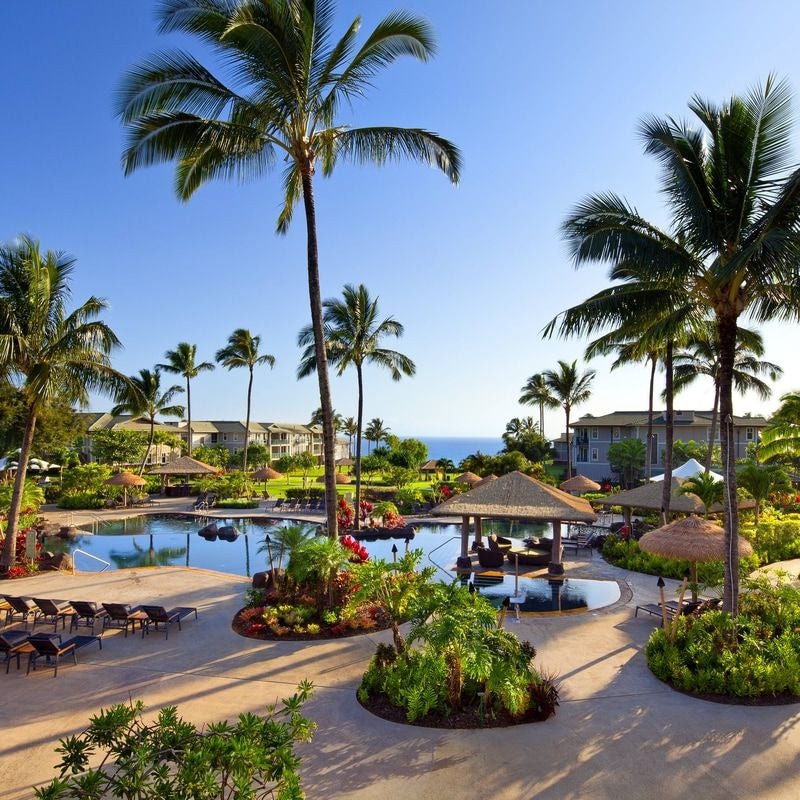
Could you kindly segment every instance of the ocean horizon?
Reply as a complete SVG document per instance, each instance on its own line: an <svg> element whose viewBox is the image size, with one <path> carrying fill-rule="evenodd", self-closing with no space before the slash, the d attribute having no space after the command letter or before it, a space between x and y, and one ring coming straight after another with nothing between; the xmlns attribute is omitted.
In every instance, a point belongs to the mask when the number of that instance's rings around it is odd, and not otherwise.
<svg viewBox="0 0 800 800"><path fill-rule="evenodd" d="M503 450L503 440L499 437L443 437L421 436L402 436L401 439L414 438L424 442L428 448L428 459L434 459L447 458L451 460L457 465L466 457L479 451L484 454L494 455ZM362 440L362 454L366 454L375 444Z"/></svg>

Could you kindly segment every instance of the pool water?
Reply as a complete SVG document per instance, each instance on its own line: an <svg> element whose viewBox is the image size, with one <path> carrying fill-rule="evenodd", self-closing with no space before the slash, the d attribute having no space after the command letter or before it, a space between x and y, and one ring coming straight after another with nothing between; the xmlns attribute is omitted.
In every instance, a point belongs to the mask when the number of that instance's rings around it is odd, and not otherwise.
<svg viewBox="0 0 800 800"><path fill-rule="evenodd" d="M47 539L45 550L70 553L77 569L82 572L99 571L103 566L96 558L108 562L111 569L154 566L187 566L249 577L254 573L269 568L269 558L264 542L267 535L295 521L258 518L212 519L219 527L234 525L242 534L234 541L207 541L197 533L212 518L183 515L144 515L125 519L94 524L92 532L69 539ZM519 577L518 588L526 593L526 602L519 607L523 611L557 611L597 608L619 600L619 588L615 581L566 580L550 582L546 580ZM391 561L393 545L402 556L406 549L422 548L424 555L422 564L436 566L438 580L449 582L457 576L451 569L460 553L461 525L416 525L416 535L408 544L402 539L382 539L361 542L372 557ZM504 597L515 595L514 575L498 576L474 575L472 581L477 590L499 607ZM549 525L500 525L484 526L484 535L490 532L522 538L547 535Z"/></svg>

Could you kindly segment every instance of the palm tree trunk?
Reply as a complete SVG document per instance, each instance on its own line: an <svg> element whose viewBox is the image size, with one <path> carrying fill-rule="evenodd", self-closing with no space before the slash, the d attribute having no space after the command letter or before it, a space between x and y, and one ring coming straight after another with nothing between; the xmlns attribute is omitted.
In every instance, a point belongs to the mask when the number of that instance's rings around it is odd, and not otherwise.
<svg viewBox="0 0 800 800"><path fill-rule="evenodd" d="M16 559L16 542L21 508L29 459L31 453L37 418L35 407L29 409L18 460L18 465L13 488L5 533L5 539L0 562L1 572L7 572L10 567L14 566Z"/></svg>
<svg viewBox="0 0 800 800"><path fill-rule="evenodd" d="M666 377L665 382L665 396L666 400L665 421L665 444L664 467L664 478L662 494L662 524L666 524L669 520L672 474L672 461L674 426L674 419L673 406L674 400L673 393L673 343L671 340L666 343L665 362Z"/></svg>
<svg viewBox="0 0 800 800"><path fill-rule="evenodd" d="M302 168L302 182L307 231L307 261L309 296L320 396L320 401L323 417L323 452L325 479L326 510L328 534L332 539L337 537L337 517L336 510L337 498L335 478L335 442L329 377L323 330L323 318L319 273L319 265L315 209L312 182L313 166L309 163Z"/></svg>
<svg viewBox="0 0 800 800"><path fill-rule="evenodd" d="M539 403L539 412L540 422L539 420L540 428L540 433L543 437L545 436L544 429L544 402L540 400Z"/></svg>
<svg viewBox="0 0 800 800"><path fill-rule="evenodd" d="M567 481L572 477L572 455L570 429L570 406L565 404L566 428L567 454L568 456L568 468Z"/></svg>
<svg viewBox="0 0 800 800"><path fill-rule="evenodd" d="M709 473L711 469L715 436L718 418L720 394L719 384L715 379L715 391L714 404L712 412L712 417L710 435L705 465L705 472Z"/></svg>
<svg viewBox="0 0 800 800"><path fill-rule="evenodd" d="M192 446L193 440L192 427L191 404L190 384L190 380L187 376L186 382L187 392L187 408L188 440L188 456L191 457L192 453Z"/></svg>
<svg viewBox="0 0 800 800"><path fill-rule="evenodd" d="M357 424L356 457L355 474L356 478L355 497L355 518L354 525L356 530L360 530L360 511L361 489L361 433L363 421L363 382L362 367L360 363L356 365L358 389Z"/></svg>
<svg viewBox="0 0 800 800"><path fill-rule="evenodd" d="M737 486L733 434L733 405L732 401L733 373L736 346L737 320L734 313L718 316L719 356L719 402L720 432L723 470L725 478L725 496L723 502L725 537L725 559L723 609L734 616L738 609L739 578L738 526Z"/></svg>
<svg viewBox="0 0 800 800"><path fill-rule="evenodd" d="M246 417L245 436L243 455L243 464L242 468L243 472L247 472L247 461L249 437L250 418L251 410L251 395L253 380L253 366L250 367L247 395Z"/></svg>
<svg viewBox="0 0 800 800"><path fill-rule="evenodd" d="M155 418L154 416L150 418L150 433L147 448L142 462L140 466L139 475L142 475L149 456L151 451L154 439L154 430Z"/></svg>
<svg viewBox="0 0 800 800"><path fill-rule="evenodd" d="M649 357L651 361L651 370L649 386L648 424L647 428L645 473L647 481L650 481L652 474L652 453L653 419L654 387L654 381L657 363L657 358L653 353Z"/></svg>

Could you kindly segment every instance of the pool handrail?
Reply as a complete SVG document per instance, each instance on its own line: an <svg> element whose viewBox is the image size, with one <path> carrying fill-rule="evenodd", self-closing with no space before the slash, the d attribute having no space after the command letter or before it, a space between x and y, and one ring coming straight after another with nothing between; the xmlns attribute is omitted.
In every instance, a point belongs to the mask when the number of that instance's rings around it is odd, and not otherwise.
<svg viewBox="0 0 800 800"><path fill-rule="evenodd" d="M74 575L76 571L76 561L75 557L78 553L84 555L104 565L102 569L98 572L103 572L111 566L111 563L89 552L76 548L71 552L72 560L72 574Z"/></svg>

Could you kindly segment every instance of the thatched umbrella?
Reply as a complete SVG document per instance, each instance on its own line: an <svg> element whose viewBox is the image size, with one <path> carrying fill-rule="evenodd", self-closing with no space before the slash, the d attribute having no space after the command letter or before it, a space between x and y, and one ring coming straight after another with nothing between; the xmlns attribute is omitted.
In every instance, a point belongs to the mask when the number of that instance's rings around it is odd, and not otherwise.
<svg viewBox="0 0 800 800"><path fill-rule="evenodd" d="M726 552L724 529L707 519L693 515L672 522L660 528L647 533L639 540L639 546L642 551L669 558L689 561L691 566L692 594L693 600L697 600L697 561L724 560ZM737 535L737 546L740 557L750 556L753 552L752 547L746 539Z"/></svg>
<svg viewBox="0 0 800 800"><path fill-rule="evenodd" d="M456 477L454 481L458 483L465 483L472 487L473 487L482 481L482 478L476 474L470 471L467 471Z"/></svg>
<svg viewBox="0 0 800 800"><path fill-rule="evenodd" d="M157 474L162 476L162 491L166 482L170 476L179 476L202 475L218 474L221 471L217 468L187 456L182 456L172 461L158 466L151 470L151 474Z"/></svg>
<svg viewBox="0 0 800 800"><path fill-rule="evenodd" d="M338 468L345 467L352 467L355 465L355 461L352 458L346 457L344 458L336 459L335 464Z"/></svg>
<svg viewBox="0 0 800 800"><path fill-rule="evenodd" d="M560 484L559 488L564 491L582 493L600 491L601 485L584 476L578 474Z"/></svg>
<svg viewBox="0 0 800 800"><path fill-rule="evenodd" d="M279 472L268 466L266 466L254 472L251 478L255 481L264 481L265 485L265 496L267 492L267 480L275 480L282 479L284 476Z"/></svg>
<svg viewBox="0 0 800 800"><path fill-rule="evenodd" d="M122 486L124 491L124 507L127 507L127 487L140 487L146 485L145 479L130 472L122 471L113 475L105 481L106 485Z"/></svg>
<svg viewBox="0 0 800 800"><path fill-rule="evenodd" d="M469 516L475 517L476 537L479 541L482 518L509 519L528 519L551 522L553 526L553 553L550 571L555 574L563 574L561 559L561 521L580 522L594 522L596 515L587 501L573 496L519 472L515 471L483 484L462 495L455 495L432 510L432 514L440 516L462 515L462 546L459 566L467 567L469 563L468 554Z"/></svg>
<svg viewBox="0 0 800 800"><path fill-rule="evenodd" d="M341 473L336 472L335 475L335 482L338 484L348 484L352 483L352 477L348 475ZM324 475L317 478L317 483L325 483L325 477Z"/></svg>
<svg viewBox="0 0 800 800"><path fill-rule="evenodd" d="M494 475L495 474L490 474L482 479L472 487L474 489L487 483L498 479L498 476Z"/></svg>

